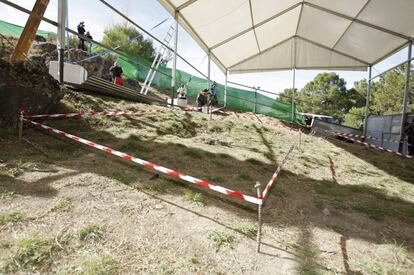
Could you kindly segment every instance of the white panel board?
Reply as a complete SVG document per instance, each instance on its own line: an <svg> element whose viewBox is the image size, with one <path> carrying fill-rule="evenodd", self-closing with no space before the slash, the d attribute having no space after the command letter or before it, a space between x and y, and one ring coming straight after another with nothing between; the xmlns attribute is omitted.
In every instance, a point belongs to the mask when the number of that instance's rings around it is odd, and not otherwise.
<svg viewBox="0 0 414 275"><path fill-rule="evenodd" d="M217 44L247 29L252 27L249 2L241 0L228 0L224 1L220 0L198 0L183 10L182 14L186 20L190 23L192 27L209 47Z"/></svg>
<svg viewBox="0 0 414 275"><path fill-rule="evenodd" d="M297 25L298 20L301 8L299 5L298 7L256 28L256 33L258 40L260 48L262 51L267 49L285 40L294 36L296 31Z"/></svg>
<svg viewBox="0 0 414 275"><path fill-rule="evenodd" d="M314 4L333 11L346 15L346 16L355 17L360 11L368 1L369 0L307 0L307 2ZM392 0L388 0L386 1L390 1Z"/></svg>
<svg viewBox="0 0 414 275"><path fill-rule="evenodd" d="M318 43L328 47L333 47L338 40L347 28L352 22L341 17L336 16L308 6L304 6L302 12L298 30L298 35L305 38L318 42ZM326 24L327 21L330 24Z"/></svg>
<svg viewBox="0 0 414 275"><path fill-rule="evenodd" d="M373 63L378 59L389 53L405 43L407 41L391 35L354 22L341 39L335 48L340 51L368 62L369 63Z"/></svg>
<svg viewBox="0 0 414 275"><path fill-rule="evenodd" d="M300 0L251 0L253 14L254 24L257 24L274 16L280 13L301 2L303 2Z"/></svg>
<svg viewBox="0 0 414 275"><path fill-rule="evenodd" d="M82 66L68 63L64 63L64 82L72 84L76 84L79 85L86 81L88 77L88 74L86 70ZM58 76L59 69L59 65L58 61L50 61L49 66L49 74L53 76L55 80L59 80L59 74Z"/></svg>
<svg viewBox="0 0 414 275"><path fill-rule="evenodd" d="M404 34L411 37L414 36L414 0L376 0L370 2L358 18L363 21L400 33Z"/></svg>
<svg viewBox="0 0 414 275"><path fill-rule="evenodd" d="M213 54L215 54L223 63L227 68L234 64L240 61L245 57L251 56L259 52L256 41L255 36L253 30L219 47L213 50Z"/></svg>
<svg viewBox="0 0 414 275"><path fill-rule="evenodd" d="M345 70L361 70L365 71L368 65L363 63L339 53L336 53L330 50L320 46L304 40L298 38L296 41L296 64L297 68L306 68L313 69L330 68L334 69L335 68Z"/></svg>
<svg viewBox="0 0 414 275"><path fill-rule="evenodd" d="M230 68L230 73L240 73L252 71L262 71L283 70L290 69L293 65L293 44L294 38L289 40L263 52L259 55L250 58L241 63Z"/></svg>

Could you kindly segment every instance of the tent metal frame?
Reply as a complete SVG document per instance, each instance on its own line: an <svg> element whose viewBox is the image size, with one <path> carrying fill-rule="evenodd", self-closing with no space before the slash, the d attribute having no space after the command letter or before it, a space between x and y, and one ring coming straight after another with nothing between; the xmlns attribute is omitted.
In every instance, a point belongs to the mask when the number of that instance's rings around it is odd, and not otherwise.
<svg viewBox="0 0 414 275"><path fill-rule="evenodd" d="M178 20L184 23L183 27L190 33L196 41L206 52L210 52L212 59L224 73L227 68L231 73L231 67L235 67L235 64L226 67L214 54L212 51L216 48L225 44L237 38L250 31L254 31L258 27L277 18L294 9L301 6L298 22L295 35L286 40L292 39L297 36L297 32L302 14L304 5L336 16L337 16L350 21L351 22L336 42L332 48L324 46L324 48L343 55L368 65L366 67L372 66L389 56L397 52L409 42L414 40L414 38L374 24L356 18L359 16L372 0L367 1L354 17L322 7L304 0L295 4L288 8L258 23L254 24L251 7L251 1L249 0L249 3L251 12L252 26L210 47L208 47L204 40L198 35L189 23L181 11L186 8L197 2L197 0L190 0L175 8L170 0L158 1L173 14L178 14ZM373 62L368 62L350 54L340 52L334 49L349 29L351 25L356 23L380 31L401 39L405 41L395 49ZM342 67L324 67L320 69L338 69ZM268 49L261 50L258 46L259 52L255 56L261 54ZM308 39L308 42L312 42L316 45L321 46L319 43ZM276 45L268 47L273 49ZM296 68L295 64L290 69ZM236 64L242 63L242 61L238 61Z"/></svg>

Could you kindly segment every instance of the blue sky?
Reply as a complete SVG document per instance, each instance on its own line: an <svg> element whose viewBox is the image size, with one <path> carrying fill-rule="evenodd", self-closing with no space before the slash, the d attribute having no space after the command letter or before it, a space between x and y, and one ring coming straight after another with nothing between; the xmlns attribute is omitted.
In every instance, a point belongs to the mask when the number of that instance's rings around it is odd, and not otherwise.
<svg viewBox="0 0 414 275"><path fill-rule="evenodd" d="M76 29L78 22L85 21L87 30L89 30L94 38L100 40L102 37L104 29L116 23L125 22L125 20L105 6L98 0L68 0L69 4L69 24L71 28ZM159 3L157 0L107 0L107 2L122 11L138 24L148 30L155 25L165 19L171 17ZM282 71L280 72L273 72L233 75L229 76L229 80L251 86L259 86L264 89L280 93L283 89L292 87L292 71ZM207 75L207 62L206 55L187 33L180 27L179 34L178 52L191 63ZM5 5L6 4L0 3L0 19L9 22L20 25L24 25L27 19L27 15ZM402 51L389 58L377 65L373 69L373 76L384 70L403 61L407 55L407 50L403 49ZM308 82L312 80L320 71L301 70L296 72L296 87L301 88ZM348 88L352 87L354 82L367 77L367 72L354 72L336 71L339 75L347 81ZM58 0L51 0L45 16L53 20L57 20L57 6ZM224 75L212 62L212 68L211 77L218 82L224 83ZM163 39L169 27L169 22L156 29L152 32L158 39ZM10 0L28 9L33 7L35 0ZM186 71L195 75L199 75L182 61L180 59L177 64L178 68ZM42 23L39 29L57 32L56 28L46 23Z"/></svg>

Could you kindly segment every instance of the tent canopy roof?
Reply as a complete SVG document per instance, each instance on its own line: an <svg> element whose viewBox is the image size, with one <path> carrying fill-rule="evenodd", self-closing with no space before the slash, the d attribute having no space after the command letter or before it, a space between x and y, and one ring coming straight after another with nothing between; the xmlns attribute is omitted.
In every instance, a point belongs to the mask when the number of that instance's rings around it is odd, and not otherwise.
<svg viewBox="0 0 414 275"><path fill-rule="evenodd" d="M414 38L414 0L247 0L158 0L180 23L223 71L227 69L233 73L261 71L283 70L295 68L305 69L366 70L368 66L378 62L407 45Z"/></svg>

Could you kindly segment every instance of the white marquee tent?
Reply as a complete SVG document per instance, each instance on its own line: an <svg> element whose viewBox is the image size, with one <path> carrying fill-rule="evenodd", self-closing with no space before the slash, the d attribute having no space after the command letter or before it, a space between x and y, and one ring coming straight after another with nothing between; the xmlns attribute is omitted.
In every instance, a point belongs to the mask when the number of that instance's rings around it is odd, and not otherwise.
<svg viewBox="0 0 414 275"><path fill-rule="evenodd" d="M158 0L169 11L206 52L210 54L211 58L223 71L228 70L232 73L270 71L276 70L299 69L366 70L368 66L375 64L404 47L414 38L414 0L263 0Z"/></svg>

